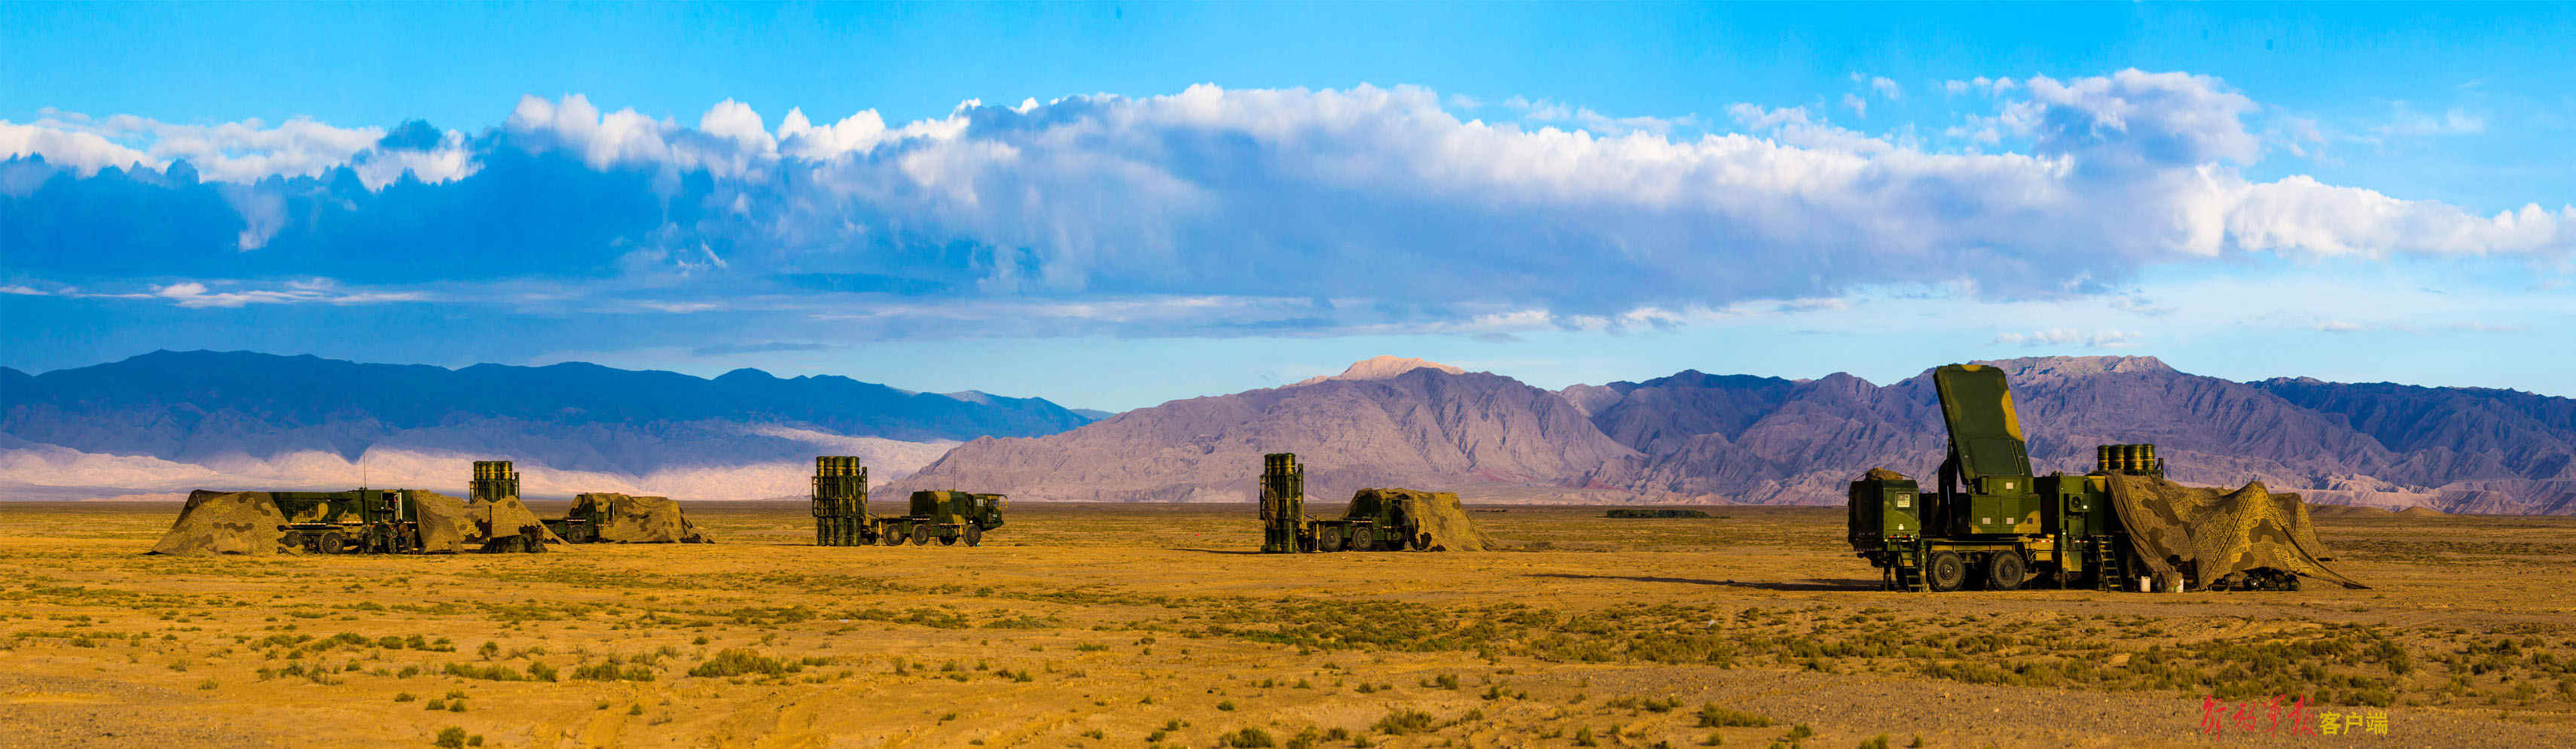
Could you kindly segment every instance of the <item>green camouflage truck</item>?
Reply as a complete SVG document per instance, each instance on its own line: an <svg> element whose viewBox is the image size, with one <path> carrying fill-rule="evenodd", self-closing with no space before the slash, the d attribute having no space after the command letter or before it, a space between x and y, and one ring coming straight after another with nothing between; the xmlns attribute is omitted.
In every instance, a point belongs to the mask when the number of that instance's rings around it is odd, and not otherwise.
<svg viewBox="0 0 2576 749"><path fill-rule="evenodd" d="M1001 506L1006 495L955 491L923 490L910 494L909 515L902 517L878 518L880 537L894 540L883 541L888 545L899 543L901 538L909 538L914 545L923 545L935 538L941 545L952 545L962 540L969 546L979 546L984 532L1003 525Z"/></svg>
<svg viewBox="0 0 2576 749"><path fill-rule="evenodd" d="M1949 440L1933 488L1885 468L1874 468L1849 485L1847 540L1859 556L1881 570L1886 588L1911 591L2010 590L2030 585L2127 590L2134 580L2140 589L2294 589L2301 575L2362 587L2326 569L2303 503L2294 495L2269 495L2258 483L2230 492L2172 484L2152 444L2098 445L2093 472L2035 476L2006 375L1993 365L1957 364L1938 367L1932 374Z"/></svg>
<svg viewBox="0 0 2576 749"><path fill-rule="evenodd" d="M935 539L944 546L962 541L969 546L978 546L985 532L1003 525L1002 506L1006 495L955 491L917 491L910 494L908 512L899 516L877 516L868 512L867 471L856 456L818 456L811 507L817 524L816 543L823 546L899 545L908 540L921 546Z"/></svg>
<svg viewBox="0 0 2576 749"><path fill-rule="evenodd" d="M282 546L320 554L363 553L415 553L423 546L418 510L402 490L359 489L337 492L299 491L268 492L287 522L279 526Z"/></svg>

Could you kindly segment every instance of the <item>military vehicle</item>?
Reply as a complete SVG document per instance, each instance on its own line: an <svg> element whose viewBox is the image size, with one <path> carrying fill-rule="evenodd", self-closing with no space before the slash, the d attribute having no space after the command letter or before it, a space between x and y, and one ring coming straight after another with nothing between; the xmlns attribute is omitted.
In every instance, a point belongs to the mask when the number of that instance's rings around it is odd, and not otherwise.
<svg viewBox="0 0 2576 749"><path fill-rule="evenodd" d="M2134 576L2147 576L2140 588L2174 590L2187 586L2190 562L2181 571L2162 553L2145 558L2140 549L2176 550L2192 531L2172 512L2156 518L2141 494L2151 490L2196 491L2228 501L2243 495L2273 501L2256 486L2230 494L2179 487L2164 480L2166 466L2151 444L2098 445L2095 470L2086 474L2035 476L2004 372L1992 366L1968 364L1938 367L1933 374L1949 444L1931 492L1901 474L1877 467L1849 485L1847 539L1859 556L1881 569L1886 588L1911 591L2012 590L2033 582L2058 587L2125 589ZM2359 588L2320 566L2303 506L2284 496L2297 512L2265 528L2210 529L2210 533L2262 531L2263 537L2238 545L2257 553L2242 559L2300 567L2300 573L2277 567L2245 569L2201 584L2202 588L2292 589L2303 572ZM2270 515L2270 508L2256 507L2251 515Z"/></svg>
<svg viewBox="0 0 2576 749"><path fill-rule="evenodd" d="M906 516L878 516L868 513L867 472L855 456L819 456L814 480L813 511L817 524L817 546L851 546L878 543L891 547L908 541L921 546L936 538L944 546L963 541L969 546L978 546L985 532L1003 525L1002 504L1006 495L930 490L912 492Z"/></svg>
<svg viewBox="0 0 2576 749"><path fill-rule="evenodd" d="M418 511L401 490L359 489L339 492L291 491L268 493L288 522L279 526L282 545L318 554L362 553L414 553L423 547Z"/></svg>
<svg viewBox="0 0 2576 749"><path fill-rule="evenodd" d="M520 477L510 461L475 461L468 503L480 501L486 514L482 519L486 536L480 550L488 552L542 553L547 551L544 535L528 532L540 527L558 539L568 538L563 531L569 530L572 534L595 538L595 532L584 523L565 521L546 521L538 518L520 502Z"/></svg>
<svg viewBox="0 0 2576 749"><path fill-rule="evenodd" d="M1264 470L1259 484L1260 515L1265 531L1263 553L1285 553L1419 549L1428 549L1431 540L1419 531L1419 524L1399 502L1385 501L1378 492L1364 491L1357 493L1342 519L1318 519L1303 514L1303 467L1292 452L1264 455Z"/></svg>
<svg viewBox="0 0 2576 749"><path fill-rule="evenodd" d="M913 492L910 497L909 516L899 518L880 518L880 536L886 538L908 537L916 546L934 539L943 545L953 545L962 539L969 546L979 545L983 532L1002 525L1001 504L1006 496L999 494L925 490Z"/></svg>

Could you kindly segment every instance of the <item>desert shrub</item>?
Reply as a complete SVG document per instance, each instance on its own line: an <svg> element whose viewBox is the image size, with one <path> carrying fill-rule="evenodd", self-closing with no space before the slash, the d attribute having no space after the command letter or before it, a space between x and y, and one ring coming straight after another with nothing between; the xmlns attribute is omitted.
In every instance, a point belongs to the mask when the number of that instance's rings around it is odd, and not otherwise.
<svg viewBox="0 0 2576 749"><path fill-rule="evenodd" d="M1372 729L1378 732L1393 735L1404 735L1428 731L1433 729L1435 721L1429 714L1414 710L1398 709L1390 712L1371 725Z"/></svg>
<svg viewBox="0 0 2576 749"><path fill-rule="evenodd" d="M1233 732L1219 735L1216 746L1223 747L1276 747L1274 739L1265 731L1256 727L1245 727Z"/></svg>
<svg viewBox="0 0 2576 749"><path fill-rule="evenodd" d="M655 680L656 676L652 669L642 664L627 664L613 658L599 663L582 665L576 668L573 677L578 680L591 681L630 681L647 682Z"/></svg>
<svg viewBox="0 0 2576 749"><path fill-rule="evenodd" d="M749 649L730 648L720 651L714 656L689 669L689 675L695 677L730 677L754 674L776 676L802 670L802 666L777 658L767 657Z"/></svg>
<svg viewBox="0 0 2576 749"><path fill-rule="evenodd" d="M518 670L507 668L496 664L479 666L461 663L448 663L444 670L446 674L463 678L496 681L524 681L530 679L528 675Z"/></svg>
<svg viewBox="0 0 2576 749"><path fill-rule="evenodd" d="M1743 712L1720 706L1713 703L1703 704L1698 715L1698 727L1718 728L1723 727L1769 727L1773 722L1766 717Z"/></svg>

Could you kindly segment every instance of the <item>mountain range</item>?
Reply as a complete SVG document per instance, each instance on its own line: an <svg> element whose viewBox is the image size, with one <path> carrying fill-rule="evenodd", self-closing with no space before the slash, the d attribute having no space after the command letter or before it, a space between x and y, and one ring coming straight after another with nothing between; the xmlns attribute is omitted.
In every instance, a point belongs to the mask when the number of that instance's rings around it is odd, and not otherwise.
<svg viewBox="0 0 2576 749"><path fill-rule="evenodd" d="M1139 409L1059 434L1029 438L982 438L960 445L897 487L969 486L1036 500L1248 501L1263 452L1298 452L1307 465L1309 496L1332 498L1369 484L1460 490L1493 501L1727 502L1781 504L1839 504L1845 483L1872 466L1929 476L1946 443L1928 373L1882 386L1842 373L1809 380L1684 372L1650 380L1544 390L1498 375L1374 361L1334 378ZM2321 502L2506 514L2576 514L2576 400L2509 391L2278 379L2247 383L2182 373L2151 357L2046 357L1992 361L2010 376L2032 457L2039 470L2087 471L2096 444L2154 442L2179 482L2234 486L2253 480Z"/></svg>
<svg viewBox="0 0 2576 749"><path fill-rule="evenodd" d="M661 371L628 371L579 362L536 367L483 364L460 368L378 364L245 352L159 351L116 362L33 375L0 367L0 494L41 497L94 495L106 489L170 493L217 482L245 488L323 488L358 483L444 487L463 483L468 459L513 459L532 494L630 490L700 497L803 495L812 454L861 454L886 478L919 466L961 440L988 435L1044 435L1086 424L1092 419L1041 399L1004 397L975 392L930 395L834 376L781 378L743 368L711 379Z"/></svg>
<svg viewBox="0 0 2576 749"><path fill-rule="evenodd" d="M1504 376L1414 359L1379 357L1294 385L1182 400L1113 415L976 392L919 393L834 376L782 378L747 369L712 378L588 365L432 367L204 351L156 352L113 363L34 375L0 367L0 498L166 496L196 488L343 488L356 484L457 489L468 459L515 459L533 496L604 490L713 500L803 496L813 454L859 454L887 492L943 487L1005 492L1022 501L1248 502L1262 453L1297 452L1307 466L1309 496L1329 500L1372 485L1461 491L1476 502L1835 504L1850 478L1874 466L1928 477L1945 444L1928 372L1883 386L1843 373L1802 380L1686 371L1654 379L1547 390ZM2180 372L2151 357L2046 357L1991 361L2009 374L2034 463L2042 470L2086 471L2096 444L2154 442L2180 482L2233 486L2252 480L2320 502L2497 514L2576 514L2576 400L2502 390L2335 383L2300 377L2241 382Z"/></svg>

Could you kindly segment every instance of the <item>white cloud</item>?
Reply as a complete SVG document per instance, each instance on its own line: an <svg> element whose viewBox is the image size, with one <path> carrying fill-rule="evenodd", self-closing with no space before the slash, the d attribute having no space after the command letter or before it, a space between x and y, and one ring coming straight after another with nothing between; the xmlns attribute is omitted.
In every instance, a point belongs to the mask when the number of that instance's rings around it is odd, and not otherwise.
<svg viewBox="0 0 2576 749"><path fill-rule="evenodd" d="M2469 113L2463 108L2454 107L2438 117L2413 110L2400 101L2389 121L2375 129L2381 135L2415 137L2477 134L2485 131L2484 119Z"/></svg>
<svg viewBox="0 0 2576 749"><path fill-rule="evenodd" d="M2030 99L2005 108L2005 121L2033 139L2041 154L2077 154L2108 165L2189 166L2252 162L2258 154L2258 140L2245 130L2241 115L2255 107L2253 100L2229 90L2215 78L2181 73L2151 73L2129 68L2109 76L2060 81L2043 76L2029 79Z"/></svg>
<svg viewBox="0 0 2576 749"><path fill-rule="evenodd" d="M153 286L149 294L112 294L88 296L151 297L170 301L183 308L235 308L256 304L282 304L317 303L341 305L425 301L431 298L424 292L350 291L327 279L309 279L284 283L283 288L215 291L205 282L189 281Z"/></svg>
<svg viewBox="0 0 2576 749"><path fill-rule="evenodd" d="M156 161L142 151L121 145L95 133L75 129L37 124L16 124L0 119L0 157L41 156L54 165L72 168L84 175L109 167L125 168L137 165L158 165Z"/></svg>
<svg viewBox="0 0 2576 749"><path fill-rule="evenodd" d="M858 267L874 271L963 245L954 267L893 269L971 275L972 289L1050 299L1042 313L1080 320L1159 320L1175 299L1241 299L1249 320L1301 308L1275 301L1350 296L1357 302L1313 315L1335 321L1488 325L1536 311L1559 326L1645 322L1756 300L1832 297L1864 284L1963 282L1989 296L2053 294L2128 277L2143 267L2262 253L2297 259L2394 256L2565 258L2576 243L2576 207L2527 206L2489 216L2301 176L2256 183L2238 171L2262 155L2243 119L2257 104L2209 76L2128 70L2091 78L1971 79L1942 85L2002 97L1998 115L1956 135L1998 145L2004 132L2028 140L2027 154L1928 150L1905 131L1875 135L1829 123L1826 110L1741 104L1726 109L1737 133L1688 117L1617 117L1555 102L1509 99L1516 121L1461 119L1449 98L1419 87L1231 90L1207 84L1156 97L1085 96L991 108L970 102L945 115L894 125L865 110L824 125L793 109L775 125L740 101L721 101L687 124L626 109L604 112L581 95L523 99L497 131L471 140L449 131L433 149L377 149L378 130L308 123L181 128L130 118L88 119L55 112L39 125L0 125L0 145L69 165L258 149L209 179L308 173L344 158L375 183L395 163L436 181L471 173L481 147L564 153L590 168L640 171L675 195L682 175L704 171L703 217L625 239L604 266L681 280ZM245 220L238 246L260 248L296 217L265 187L224 192ZM290 302L251 291L199 288L164 297L194 307ZM1902 95L1895 82L1855 77L1882 95ZM1369 304L1432 311L1354 315ZM652 302L701 312L699 297Z"/></svg>
<svg viewBox="0 0 2576 749"><path fill-rule="evenodd" d="M2068 328L2054 328L2045 330L2023 333L2017 332L2001 334L1994 339L1994 344L2039 347L2099 349L2127 348L2135 345L2142 333L2134 331L2104 330L2087 331Z"/></svg>
<svg viewBox="0 0 2576 749"><path fill-rule="evenodd" d="M1843 105L1852 111L1855 116L1866 117L1869 102L1856 94L1843 94L1842 101Z"/></svg>
<svg viewBox="0 0 2576 749"><path fill-rule="evenodd" d="M1873 92L1882 97L1892 100L1901 99L1903 95L1902 87L1897 82L1885 77L1875 77L1870 80L1870 87Z"/></svg>
<svg viewBox="0 0 2576 749"><path fill-rule="evenodd" d="M180 160L188 162L202 181L248 183L272 177L313 177L339 167L351 167L370 189L380 189L410 170L421 182L447 182L472 174L478 167L467 153L461 133L448 132L439 146L423 151L378 148L385 131L376 127L342 128L299 117L272 128L257 119L207 126L174 124L123 114L99 118L47 109L45 117L23 126L0 120L0 157L35 155L86 176L106 167L167 169Z"/></svg>

